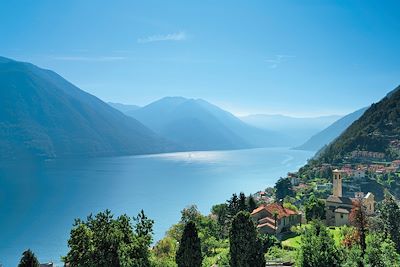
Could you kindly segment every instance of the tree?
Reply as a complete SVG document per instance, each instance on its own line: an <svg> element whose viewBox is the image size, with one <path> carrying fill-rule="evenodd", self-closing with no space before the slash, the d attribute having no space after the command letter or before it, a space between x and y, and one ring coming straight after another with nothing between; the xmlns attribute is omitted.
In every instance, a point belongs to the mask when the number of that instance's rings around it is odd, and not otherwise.
<svg viewBox="0 0 400 267"><path fill-rule="evenodd" d="M366 247L366 236L368 228L368 218L367 214L366 209L361 199L354 201L353 207L350 214L350 222L355 228L358 234L360 247L361 247L361 255L363 258L365 253Z"/></svg>
<svg viewBox="0 0 400 267"><path fill-rule="evenodd" d="M239 200L236 194L232 194L232 197L227 201L228 207L228 215L231 219L232 218L240 211L239 206Z"/></svg>
<svg viewBox="0 0 400 267"><path fill-rule="evenodd" d="M395 245L391 239L383 237L385 235L377 234L369 234L366 239L365 264L366 266L373 267L385 267L400 266L400 255L396 251Z"/></svg>
<svg viewBox="0 0 400 267"><path fill-rule="evenodd" d="M397 252L400 252L400 209L393 197L388 194L386 194L380 210L380 218L381 218L386 236L389 236L392 241L394 242Z"/></svg>
<svg viewBox="0 0 400 267"><path fill-rule="evenodd" d="M248 209L246 198L245 194L242 191L239 195L238 210L241 211L247 211Z"/></svg>
<svg viewBox="0 0 400 267"><path fill-rule="evenodd" d="M290 179L286 178L280 178L276 183L275 188L276 192L275 193L277 202L278 201L282 199L282 200L287 196L291 196L295 195L293 193L292 183L291 185Z"/></svg>
<svg viewBox="0 0 400 267"><path fill-rule="evenodd" d="M248 212L240 212L233 218L231 229L229 234L230 250L230 267L265 267L265 262L262 244L258 237L256 228Z"/></svg>
<svg viewBox="0 0 400 267"><path fill-rule="evenodd" d="M181 222L185 224L191 221L195 222L199 222L198 221L201 216L201 214L198 210L197 206L195 205L190 205L182 210L181 213Z"/></svg>
<svg viewBox="0 0 400 267"><path fill-rule="evenodd" d="M218 227L219 233L218 237L221 238L226 238L228 234L229 229L228 216L228 205L225 203L222 204L214 205L211 210L212 215L216 216Z"/></svg>
<svg viewBox="0 0 400 267"><path fill-rule="evenodd" d="M179 248L176 257L176 262L179 267L199 267L202 265L202 261L201 244L200 239L198 236L197 229L195 223L190 221L185 226L181 240L179 244Z"/></svg>
<svg viewBox="0 0 400 267"><path fill-rule="evenodd" d="M308 200L305 204L305 216L307 221L318 220L324 220L325 218L325 203L322 201L316 198L314 194L311 194L311 195Z"/></svg>
<svg viewBox="0 0 400 267"><path fill-rule="evenodd" d="M70 250L64 259L71 267L94 266L104 267L109 266L121 267L130 266L138 266L145 267L150 266L150 260L149 249L152 239L152 231L153 221L147 218L143 211L134 219L136 223L133 225L130 218L126 215L122 215L115 219L109 210L104 211L106 212L101 212L94 216L90 215L86 221L76 219L68 243Z"/></svg>
<svg viewBox="0 0 400 267"><path fill-rule="evenodd" d="M297 257L297 266L302 267L320 267L324 266L337 267L341 266L341 261L340 252L336 246L333 238L328 231L326 227L320 221L315 221L311 223L310 227L306 228L304 232L301 237L301 243Z"/></svg>
<svg viewBox="0 0 400 267"><path fill-rule="evenodd" d="M23 252L22 257L18 266L19 267L38 267L40 266L39 262L33 252L29 249L29 250Z"/></svg>
<svg viewBox="0 0 400 267"><path fill-rule="evenodd" d="M248 205L248 211L251 213L253 210L257 208L257 204L252 195L249 195L248 200L247 207Z"/></svg>

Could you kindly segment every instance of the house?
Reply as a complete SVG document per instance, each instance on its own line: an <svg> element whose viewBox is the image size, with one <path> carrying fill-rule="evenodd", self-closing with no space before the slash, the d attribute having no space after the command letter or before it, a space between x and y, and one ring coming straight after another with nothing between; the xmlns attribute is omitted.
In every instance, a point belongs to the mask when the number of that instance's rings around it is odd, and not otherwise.
<svg viewBox="0 0 400 267"><path fill-rule="evenodd" d="M256 222L258 231L261 233L270 234L278 234L284 232L289 231L291 227L297 225L301 223L301 214L296 211L286 208L280 203L273 203L266 205L262 205L254 210L251 214L252 218Z"/></svg>
<svg viewBox="0 0 400 267"><path fill-rule="evenodd" d="M365 170L360 169L362 168L357 168L359 169L353 171L352 176L355 179L360 180L365 178Z"/></svg>
<svg viewBox="0 0 400 267"><path fill-rule="evenodd" d="M298 186L300 183L300 179L297 177L293 176L291 177L287 177L289 178L292 185L294 186Z"/></svg>
<svg viewBox="0 0 400 267"><path fill-rule="evenodd" d="M333 185L332 194L325 200L326 222L327 226L340 226L349 224L349 216L352 209L356 200L362 200L363 204L366 208L368 216L374 214L374 207L375 203L373 194L369 192L364 197L364 193L360 192L355 193L355 198L343 197L342 194L342 178L343 172L334 169L333 174Z"/></svg>
<svg viewBox="0 0 400 267"><path fill-rule="evenodd" d="M323 184L316 184L315 189L315 190L320 191L332 190L332 183L325 183Z"/></svg>

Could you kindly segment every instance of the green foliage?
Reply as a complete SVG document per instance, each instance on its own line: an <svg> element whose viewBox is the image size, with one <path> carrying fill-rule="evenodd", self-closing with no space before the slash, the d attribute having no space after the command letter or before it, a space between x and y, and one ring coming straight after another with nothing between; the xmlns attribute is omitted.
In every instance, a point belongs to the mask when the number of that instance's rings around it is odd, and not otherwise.
<svg viewBox="0 0 400 267"><path fill-rule="evenodd" d="M276 200L282 200L287 196L294 196L294 194L291 182L290 183L290 179L286 178L280 178L276 183L275 188L275 192Z"/></svg>
<svg viewBox="0 0 400 267"><path fill-rule="evenodd" d="M251 194L248 198L248 204L247 202L248 210L250 213L255 209L257 208L257 204L252 195Z"/></svg>
<svg viewBox="0 0 400 267"><path fill-rule="evenodd" d="M242 211L237 214L234 218L232 222L232 226L229 234L230 250L230 267L265 267L265 261L263 253L263 248L262 244L257 235L257 231L255 226L253 222L250 217L250 214Z"/></svg>
<svg viewBox="0 0 400 267"><path fill-rule="evenodd" d="M203 258L201 251L201 243L198 234L196 226L194 222L190 221L185 226L181 240L179 244L179 248L176 255L176 262L179 267L201 267Z"/></svg>
<svg viewBox="0 0 400 267"><path fill-rule="evenodd" d="M157 242L152 251L152 266L155 267L175 267L177 266L175 262L175 257L177 250L177 241L171 237L167 236Z"/></svg>
<svg viewBox="0 0 400 267"><path fill-rule="evenodd" d="M122 215L115 219L108 209L104 212L100 212L95 216L90 215L86 221L77 219L72 229L68 243L70 250L64 260L69 263L71 267L94 266L104 267L111 266L122 267L126 266L145 267L150 266L150 262L149 247L152 241L152 231L153 221L147 218L142 210L134 220L136 223L132 226L131 219L126 215Z"/></svg>
<svg viewBox="0 0 400 267"><path fill-rule="evenodd" d="M305 230L301 237L301 244L300 248L298 252L297 261L297 266L302 267L319 267L326 266L337 267L341 266L341 258L339 249L336 247L335 242L332 236L324 225L320 222L315 222L311 223L310 227L305 228Z"/></svg>
<svg viewBox="0 0 400 267"><path fill-rule="evenodd" d="M384 236L379 234L371 234L367 236L366 241L367 246L365 256L365 265L372 267L389 267L400 266L400 255L396 251L395 244L388 238L384 238Z"/></svg>
<svg viewBox="0 0 400 267"><path fill-rule="evenodd" d="M359 245L354 245L350 247L343 250L344 255L343 260L342 266L345 267L357 267L364 266L364 262L363 260L362 253L361 249Z"/></svg>
<svg viewBox="0 0 400 267"><path fill-rule="evenodd" d="M308 200L305 204L305 216L307 221L318 220L324 220L325 218L325 203L321 200L317 199L314 194L311 194L311 195Z"/></svg>
<svg viewBox="0 0 400 267"><path fill-rule="evenodd" d="M386 97L376 104L374 104L365 112L361 118L356 121L338 138L327 147L320 155L317 160L320 164L321 162L330 163L341 163L348 153L355 150L362 150L387 153L389 157L392 155L389 150L389 142L392 140L393 136L400 136L400 120L398 119L400 116L400 92L399 87L388 97Z"/></svg>
<svg viewBox="0 0 400 267"><path fill-rule="evenodd" d="M259 234L258 239L259 237L260 243L261 241L262 249L263 253L267 253L271 247L275 246L280 244L279 240L273 235L267 234Z"/></svg>
<svg viewBox="0 0 400 267"><path fill-rule="evenodd" d="M381 206L380 211L380 218L382 222L385 234L389 236L394 243L398 253L400 250L400 209L393 197L387 194Z"/></svg>
<svg viewBox="0 0 400 267"><path fill-rule="evenodd" d="M23 252L22 257L19 264L18 263L18 267L38 267L40 266L39 262L34 254L31 250L28 250Z"/></svg>

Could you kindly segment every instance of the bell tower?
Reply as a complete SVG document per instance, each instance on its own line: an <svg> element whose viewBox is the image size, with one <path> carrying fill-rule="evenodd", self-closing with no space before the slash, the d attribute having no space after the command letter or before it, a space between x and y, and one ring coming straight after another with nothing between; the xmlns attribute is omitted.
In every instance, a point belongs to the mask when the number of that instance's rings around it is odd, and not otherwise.
<svg viewBox="0 0 400 267"><path fill-rule="evenodd" d="M338 197L342 197L342 172L336 169L336 170L333 171L333 195Z"/></svg>

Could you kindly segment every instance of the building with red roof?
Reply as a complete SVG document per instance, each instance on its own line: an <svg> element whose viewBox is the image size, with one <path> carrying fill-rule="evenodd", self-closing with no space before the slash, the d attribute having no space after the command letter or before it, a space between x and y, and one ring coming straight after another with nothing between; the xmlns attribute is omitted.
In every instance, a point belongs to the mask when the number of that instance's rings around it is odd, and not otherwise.
<svg viewBox="0 0 400 267"><path fill-rule="evenodd" d="M279 203L273 203L266 205L262 205L254 210L251 214L252 218L257 224L257 228L261 233L270 234L278 234L284 232L289 231L291 227L300 224L301 220L301 215L296 211L284 207Z"/></svg>

